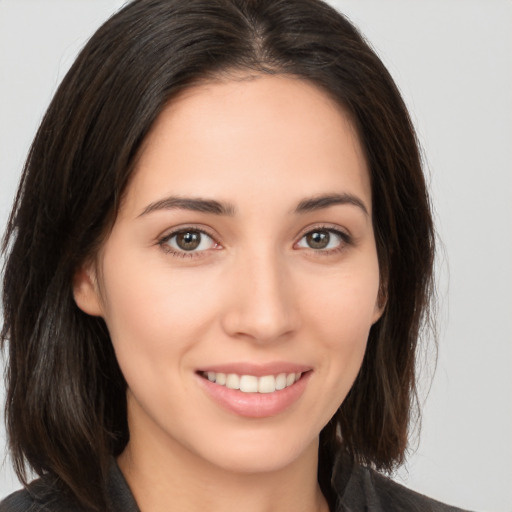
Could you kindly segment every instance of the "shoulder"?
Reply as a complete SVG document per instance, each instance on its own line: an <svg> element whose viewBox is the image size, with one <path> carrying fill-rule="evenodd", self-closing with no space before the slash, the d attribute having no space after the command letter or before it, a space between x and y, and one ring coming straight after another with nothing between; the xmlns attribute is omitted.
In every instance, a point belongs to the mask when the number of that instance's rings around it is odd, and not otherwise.
<svg viewBox="0 0 512 512"><path fill-rule="evenodd" d="M34 506L34 501L30 495L27 490L24 489L13 493L0 502L0 512L20 512L42 510L39 508Z"/></svg>
<svg viewBox="0 0 512 512"><path fill-rule="evenodd" d="M338 507L335 512L356 512L360 511L377 512L464 512L460 509L440 502L419 493L411 490L372 469L349 462L350 469L339 467L348 461L344 458L337 461L333 475L332 483L338 497Z"/></svg>
<svg viewBox="0 0 512 512"><path fill-rule="evenodd" d="M462 509L443 503L412 490L371 469L365 468L361 470L364 474L363 478L370 482L370 487L380 502L383 511L395 511L402 510L407 511L430 512L463 512Z"/></svg>
<svg viewBox="0 0 512 512"><path fill-rule="evenodd" d="M27 488L17 491L8 496L0 502L0 512L83 512L83 509L75 502L62 493L54 491L51 486L47 485L43 479L38 479L29 484Z"/></svg>
<svg viewBox="0 0 512 512"><path fill-rule="evenodd" d="M86 512L83 506L69 493L63 491L58 479L46 475L30 483L25 489L15 492L0 502L0 512ZM140 512L127 483L116 462L112 458L108 481L106 483L107 499L109 503L108 508L109 512Z"/></svg>

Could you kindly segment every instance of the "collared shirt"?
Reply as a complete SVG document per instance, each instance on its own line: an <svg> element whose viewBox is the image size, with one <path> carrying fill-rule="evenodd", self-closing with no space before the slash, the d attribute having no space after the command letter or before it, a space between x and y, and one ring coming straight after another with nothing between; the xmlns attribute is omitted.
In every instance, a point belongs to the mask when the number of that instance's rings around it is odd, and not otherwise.
<svg viewBox="0 0 512 512"><path fill-rule="evenodd" d="M446 505L413 491L368 468L354 464L348 457L340 456L335 463L331 483L336 495L336 504L333 512L463 512L461 509ZM15 492L0 503L0 512L84 512L82 508L71 498L52 491L41 478L28 485L28 489ZM141 512L122 473L117 464L113 460L108 485L108 493L112 506L111 512Z"/></svg>

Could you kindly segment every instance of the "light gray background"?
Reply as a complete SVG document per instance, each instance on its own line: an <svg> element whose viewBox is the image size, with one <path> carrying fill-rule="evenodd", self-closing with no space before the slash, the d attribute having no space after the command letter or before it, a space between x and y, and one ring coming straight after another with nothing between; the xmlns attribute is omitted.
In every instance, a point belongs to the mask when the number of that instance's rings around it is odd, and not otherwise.
<svg viewBox="0 0 512 512"><path fill-rule="evenodd" d="M417 490L461 507L484 511L512 511L512 97L512 2L508 0L334 0L330 2L351 18L373 44L395 78L412 113L425 151L439 234L445 247L438 262L440 301L439 357L435 377L427 397L428 375L433 369L432 361L423 371L424 416L420 439L406 466L394 478ZM36 129L56 87L82 45L103 20L123 4L123 0L0 0L0 230L5 224L25 156ZM6 461L0 469L0 496L18 487Z"/></svg>

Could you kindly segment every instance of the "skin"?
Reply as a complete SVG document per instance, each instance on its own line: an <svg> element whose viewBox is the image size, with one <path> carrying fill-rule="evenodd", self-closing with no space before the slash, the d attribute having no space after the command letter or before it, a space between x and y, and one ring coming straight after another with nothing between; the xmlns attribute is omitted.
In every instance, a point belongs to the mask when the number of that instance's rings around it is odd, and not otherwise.
<svg viewBox="0 0 512 512"><path fill-rule="evenodd" d="M104 317L126 382L130 441L118 462L142 511L196 510L253 512L328 510L316 480L318 435L346 396L361 366L369 330L382 314L379 298L379 270L371 217L371 190L368 170L357 135L347 114L323 92L305 81L285 76L257 77L210 82L185 91L165 108L148 136L112 232L101 249L94 266L86 266L75 276L75 302L87 313ZM229 363L269 364L277 361L303 366L308 369L304 390L292 404L277 414L255 418L236 414L219 405L206 391L198 369ZM226 214L201 212L160 203L169 197L211 199L228 205ZM201 244L194 252L180 250L174 230L204 230ZM310 209L296 210L301 201L339 194L343 200ZM311 247L310 232L331 240L326 248Z"/></svg>

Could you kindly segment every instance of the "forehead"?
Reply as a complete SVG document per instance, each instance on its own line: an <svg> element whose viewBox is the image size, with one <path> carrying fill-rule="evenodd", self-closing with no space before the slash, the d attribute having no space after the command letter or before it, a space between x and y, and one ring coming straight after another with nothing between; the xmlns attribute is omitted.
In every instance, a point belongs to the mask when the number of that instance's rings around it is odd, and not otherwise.
<svg viewBox="0 0 512 512"><path fill-rule="evenodd" d="M371 203L370 182L366 163L358 136L350 118L343 108L315 85L297 78L285 76L258 76L249 78L213 81L187 89L174 98L160 114L143 144L127 197L134 208L155 200L154 193L212 196L232 202L250 195L274 195L278 198L296 200L299 196L321 194L328 192L356 192Z"/></svg>

